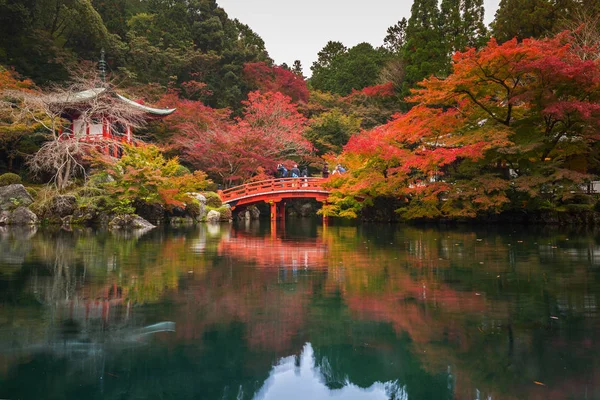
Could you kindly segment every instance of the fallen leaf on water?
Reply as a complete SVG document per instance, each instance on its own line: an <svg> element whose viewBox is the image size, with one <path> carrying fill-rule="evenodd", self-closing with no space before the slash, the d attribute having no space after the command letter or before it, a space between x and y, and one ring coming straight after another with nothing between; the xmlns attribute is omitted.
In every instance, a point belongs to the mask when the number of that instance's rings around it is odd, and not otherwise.
<svg viewBox="0 0 600 400"><path fill-rule="evenodd" d="M537 385L543 386L546 386L544 383L536 381L533 382Z"/></svg>
<svg viewBox="0 0 600 400"><path fill-rule="evenodd" d="M553 319L558 320L559 318L555 316L551 316L550 318Z"/></svg>

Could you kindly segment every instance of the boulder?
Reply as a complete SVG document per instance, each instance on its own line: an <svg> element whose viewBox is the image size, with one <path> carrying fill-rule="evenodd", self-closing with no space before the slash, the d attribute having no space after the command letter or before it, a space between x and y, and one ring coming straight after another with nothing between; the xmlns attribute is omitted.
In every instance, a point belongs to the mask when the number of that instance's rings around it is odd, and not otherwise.
<svg viewBox="0 0 600 400"><path fill-rule="evenodd" d="M220 218L221 216L221 221L225 222L232 221L233 217L233 215L231 207L229 204L224 204L223 206L219 208Z"/></svg>
<svg viewBox="0 0 600 400"><path fill-rule="evenodd" d="M0 211L0 226L7 225L8 225L9 221L10 214L12 214L8 211Z"/></svg>
<svg viewBox="0 0 600 400"><path fill-rule="evenodd" d="M207 200L205 196L199 193L186 193L189 197L196 200L201 204L207 205L206 204Z"/></svg>
<svg viewBox="0 0 600 400"><path fill-rule="evenodd" d="M23 185L19 184L14 184L0 187L0 210L4 211L9 210L13 210L17 208L22 206L26 207L32 204L33 200L32 198Z"/></svg>
<svg viewBox="0 0 600 400"><path fill-rule="evenodd" d="M204 203L200 203L199 212L197 216L195 217L197 221L202 221L206 218L207 212L206 206Z"/></svg>
<svg viewBox="0 0 600 400"><path fill-rule="evenodd" d="M206 221L210 223L219 223L221 219L221 215L218 211L212 210L210 211L209 211L206 217Z"/></svg>
<svg viewBox="0 0 600 400"><path fill-rule="evenodd" d="M148 229L156 227L146 220L136 215L123 214L125 215L119 215L113 218L108 225L110 230L133 229Z"/></svg>
<svg viewBox="0 0 600 400"><path fill-rule="evenodd" d="M250 211L250 216L251 220L258 220L260 217L260 211L256 206L252 206L248 208L249 213Z"/></svg>
<svg viewBox="0 0 600 400"><path fill-rule="evenodd" d="M21 206L19 207L11 213L8 219L8 223L11 225L18 225L22 226L29 225L36 225L38 222L38 218L29 208Z"/></svg>
<svg viewBox="0 0 600 400"><path fill-rule="evenodd" d="M301 217L308 217L313 216L315 212L314 211L313 205L311 203L307 203L301 205L298 212Z"/></svg>
<svg viewBox="0 0 600 400"><path fill-rule="evenodd" d="M240 212L237 215L237 219L240 221L249 221L251 218L251 214L249 210L247 209Z"/></svg>
<svg viewBox="0 0 600 400"><path fill-rule="evenodd" d="M77 225L83 225L85 226L93 224L98 218L98 211L93 207L80 207L74 212L70 220L70 224ZM63 226L65 221L65 218L63 218Z"/></svg>
<svg viewBox="0 0 600 400"><path fill-rule="evenodd" d="M158 225L164 223L166 211L163 205L159 203L152 203L152 204L144 202L135 202L135 213L153 224Z"/></svg>
<svg viewBox="0 0 600 400"><path fill-rule="evenodd" d="M77 201L74 195L57 195L51 199L50 203L49 210L52 216L57 217L63 218L67 216L71 215L75 212L77 205Z"/></svg>

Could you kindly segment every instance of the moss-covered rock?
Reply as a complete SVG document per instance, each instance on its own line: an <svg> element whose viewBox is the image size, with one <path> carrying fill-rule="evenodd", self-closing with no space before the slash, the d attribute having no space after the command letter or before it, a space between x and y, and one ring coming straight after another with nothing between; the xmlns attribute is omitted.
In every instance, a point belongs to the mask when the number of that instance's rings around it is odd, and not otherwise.
<svg viewBox="0 0 600 400"><path fill-rule="evenodd" d="M23 185L19 184L13 184L6 186L0 186L0 210L13 210L17 208L22 206L26 207L32 204L33 200L32 198Z"/></svg>
<svg viewBox="0 0 600 400"><path fill-rule="evenodd" d="M0 175L0 186L4 186L16 184L21 184L22 180L20 176L16 174L12 173L7 173Z"/></svg>
<svg viewBox="0 0 600 400"><path fill-rule="evenodd" d="M216 209L222 206L223 205L222 201L220 197L217 193L213 192L204 192L203 195L205 196L206 200L206 204L209 208Z"/></svg>

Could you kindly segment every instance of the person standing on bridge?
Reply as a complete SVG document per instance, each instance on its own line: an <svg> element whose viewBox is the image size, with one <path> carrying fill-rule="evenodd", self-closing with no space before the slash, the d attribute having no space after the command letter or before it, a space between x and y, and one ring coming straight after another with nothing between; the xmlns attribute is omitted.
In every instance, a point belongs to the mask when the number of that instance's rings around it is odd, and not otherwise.
<svg viewBox="0 0 600 400"><path fill-rule="evenodd" d="M308 170L307 166L304 166L301 172L301 177L306 178L307 178L309 174L308 175ZM304 182L302 186L305 187L309 186L308 185L308 181L307 179L303 179L303 183Z"/></svg>
<svg viewBox="0 0 600 400"><path fill-rule="evenodd" d="M322 170L322 177L324 178L328 178L329 176L329 170L328 165L329 164L325 163Z"/></svg>
<svg viewBox="0 0 600 400"><path fill-rule="evenodd" d="M283 164L278 164L277 169L278 174L280 178L286 178L288 175L288 171Z"/></svg>
<svg viewBox="0 0 600 400"><path fill-rule="evenodd" d="M297 178L301 176L300 171L298 168L297 164L294 164L293 168L291 170L291 175L293 178Z"/></svg>

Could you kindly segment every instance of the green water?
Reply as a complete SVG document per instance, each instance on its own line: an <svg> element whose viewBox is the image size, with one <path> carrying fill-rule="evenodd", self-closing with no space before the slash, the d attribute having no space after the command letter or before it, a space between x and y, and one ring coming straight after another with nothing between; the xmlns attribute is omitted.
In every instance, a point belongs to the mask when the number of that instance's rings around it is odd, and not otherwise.
<svg viewBox="0 0 600 400"><path fill-rule="evenodd" d="M12 229L0 228L0 399L311 399L600 399L600 236L592 232L570 232L550 229L464 228L443 229L396 226L323 226L311 221L290 221L273 236L267 224L158 229L142 234L112 234L107 232Z"/></svg>

